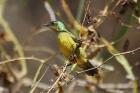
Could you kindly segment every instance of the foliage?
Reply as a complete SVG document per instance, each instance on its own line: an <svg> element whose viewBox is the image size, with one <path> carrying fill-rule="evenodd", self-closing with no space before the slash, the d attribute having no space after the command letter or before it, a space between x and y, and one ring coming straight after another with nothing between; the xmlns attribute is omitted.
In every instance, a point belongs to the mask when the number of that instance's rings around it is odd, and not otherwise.
<svg viewBox="0 0 140 93"><path fill-rule="evenodd" d="M110 0L105 2L103 9L98 8L95 4L100 1L88 0L74 0L72 4L70 0L45 0L40 1L40 7L46 9L44 14L52 21L59 19L64 22L65 26L75 35L77 40L77 44L81 46L77 48L81 47L86 50L87 57L95 67L84 70L82 70L75 65L72 66L67 63L73 64L70 59L66 59L59 53L54 49L49 48L49 44L44 47L37 46L29 46L25 43L31 43L35 38L40 39L42 38L41 33L51 33L48 28L43 28L40 22L39 28L37 27L36 31L33 31L29 38L25 37L24 43L20 41L16 35L16 33L5 16L5 8L9 6L7 6L8 0L0 0L0 27L1 25L0 41L1 45L0 46L1 59L0 66L0 77L1 75L3 85L0 84L0 86L4 91L0 91L2 93L16 93L20 93L24 91L29 91L29 93L38 93L38 91L44 93L51 93L49 92L58 93L81 93L85 92L94 93L128 93L127 91L130 89L129 93L138 93L139 89L139 86L136 72L132 69L133 65L129 62L131 61L124 55L132 54L135 52L140 50L140 47L136 48L132 50L128 50L129 44L128 45L129 40L128 39L121 52L117 47L121 47L123 41L131 29L138 30L140 29L140 5L139 1L135 0ZM110 17L116 20L119 27L116 26L117 32L113 32L113 38L109 41L105 36L100 29L104 24ZM106 78L110 78L110 73L114 75L116 74L112 72L118 72L120 67L116 67L112 62L113 57L116 61L122 67L124 72L126 72L126 75L119 75L124 78L120 81L118 80L119 83L114 83L113 79L106 83ZM30 78L28 74L32 72L32 65L26 63L27 61L32 62L34 67L35 65L34 61L38 63L35 73ZM86 72L95 69L99 69L99 74L92 77L85 74ZM24 9L28 8L26 9L32 8L28 5L29 1L22 0ZM7 47L5 47L5 44L9 44L9 42L12 43L12 49L10 50L11 54L7 51ZM49 82L53 81L51 85L41 82L45 78L49 78ZM35 55L34 52L41 53L41 58ZM48 56L44 57L42 52L46 52ZM55 64L50 62L55 59ZM103 56L105 53L109 57ZM26 90L29 85L31 87L27 90ZM32 56L26 56L30 54L31 52ZM75 7L77 3L79 7ZM54 41L50 43L54 45ZM12 88L12 85L17 86ZM75 55L71 53L72 57ZM29 70L26 69L28 65ZM33 5L37 5L34 2ZM106 33L111 33L110 31ZM104 72L108 71L109 73ZM114 78L118 79L119 77ZM10 1L14 3L14 1ZM44 76L47 75L47 77ZM25 90L23 88L24 86Z"/></svg>

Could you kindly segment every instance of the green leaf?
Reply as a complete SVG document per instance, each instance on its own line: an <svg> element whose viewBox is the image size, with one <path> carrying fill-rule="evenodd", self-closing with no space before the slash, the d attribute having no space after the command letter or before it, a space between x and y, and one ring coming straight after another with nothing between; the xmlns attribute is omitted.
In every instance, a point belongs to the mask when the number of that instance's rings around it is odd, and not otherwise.
<svg viewBox="0 0 140 93"><path fill-rule="evenodd" d="M133 73L130 65L127 59L116 50L108 41L103 38L101 38L101 40L106 46L107 44L107 49L109 52L110 53L114 56L117 61L121 64L127 73L128 74L127 77L132 80L136 79L135 78L134 73Z"/></svg>

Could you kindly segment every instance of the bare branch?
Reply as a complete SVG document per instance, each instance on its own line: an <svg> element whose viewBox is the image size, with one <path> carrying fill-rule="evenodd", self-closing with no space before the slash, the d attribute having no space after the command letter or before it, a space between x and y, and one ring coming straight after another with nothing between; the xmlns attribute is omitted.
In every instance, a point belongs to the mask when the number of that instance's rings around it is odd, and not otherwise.
<svg viewBox="0 0 140 93"><path fill-rule="evenodd" d="M50 5L46 0L44 3L44 5L46 10L48 11L51 21L55 21L56 19L55 13L54 12Z"/></svg>

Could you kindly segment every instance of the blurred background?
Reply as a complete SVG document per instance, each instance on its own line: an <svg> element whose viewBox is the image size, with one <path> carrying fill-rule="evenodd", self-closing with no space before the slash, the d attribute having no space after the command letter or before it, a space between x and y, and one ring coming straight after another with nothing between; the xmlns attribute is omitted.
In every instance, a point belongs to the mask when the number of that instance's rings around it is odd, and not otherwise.
<svg viewBox="0 0 140 93"><path fill-rule="evenodd" d="M59 20L63 21L69 30L73 33L78 36L80 32L78 27L83 25L87 28L92 26L100 36L105 38L109 42L116 42L115 45L111 45L117 52L114 53L124 52L140 48L140 0L72 0L32 0L1 0L0 3L0 51L1 55L0 72L0 93L41 93L48 93L49 87L53 85L59 75L55 75L55 71L60 70L64 64L64 59L62 55L59 50L57 42L57 36L54 32L47 29L43 29L41 25L49 22L53 20ZM49 92L52 93L110 93L140 93L140 72L140 50L135 51L127 53L123 56L127 59L130 67L124 68L128 64L118 62L117 58L115 56L102 66L99 70L101 77L100 83L97 83L96 80L88 81L87 77L83 77L84 73L80 75L67 84L67 80L62 80L64 84L56 84L54 88ZM112 56L112 51L108 50L108 46L99 48L99 51L94 51L92 60L96 59L96 66L103 62L107 59ZM128 72L128 68L134 75L135 79L127 78ZM47 61L42 66L40 65L42 60L46 60L49 58L51 59ZM59 67L57 69L52 67L53 65L57 65ZM74 76L70 74L64 78ZM4 60L10 60L5 64ZM43 79L41 77L44 73ZM13 61L10 59L15 59Z"/></svg>

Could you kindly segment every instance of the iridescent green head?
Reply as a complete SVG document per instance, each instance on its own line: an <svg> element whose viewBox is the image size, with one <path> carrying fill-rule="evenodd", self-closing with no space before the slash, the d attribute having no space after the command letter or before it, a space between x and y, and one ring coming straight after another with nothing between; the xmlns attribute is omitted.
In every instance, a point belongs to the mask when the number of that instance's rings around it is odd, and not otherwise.
<svg viewBox="0 0 140 93"><path fill-rule="evenodd" d="M52 21L47 24L44 24L44 26L46 26L52 29L57 32L66 32L67 30L65 27L64 23L60 21Z"/></svg>

